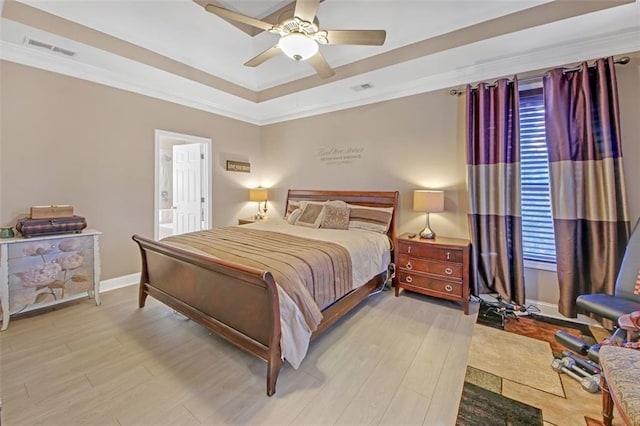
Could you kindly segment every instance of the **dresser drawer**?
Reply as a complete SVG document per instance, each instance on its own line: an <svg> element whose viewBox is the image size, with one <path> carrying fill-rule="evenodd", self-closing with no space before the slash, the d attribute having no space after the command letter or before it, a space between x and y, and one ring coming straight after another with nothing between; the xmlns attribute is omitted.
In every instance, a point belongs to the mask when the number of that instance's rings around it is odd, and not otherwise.
<svg viewBox="0 0 640 426"><path fill-rule="evenodd" d="M427 260L429 259L416 258L405 255L400 255L398 261L398 266L402 269L410 271L414 271L437 275L453 279L461 280L463 276L463 268L461 263L455 263Z"/></svg>
<svg viewBox="0 0 640 426"><path fill-rule="evenodd" d="M462 283L442 280L432 278L418 274L414 274L403 270L401 270L399 274L399 280L402 286L408 286L426 290L433 292L462 298L463 293L462 289L463 289Z"/></svg>
<svg viewBox="0 0 640 426"><path fill-rule="evenodd" d="M99 231L85 230L81 233L35 236L28 238L17 237L0 240L0 301L2 316L2 330L7 329L11 314L28 312L66 302L83 293L95 299L96 306L100 304L99 286L100 282L100 268Z"/></svg>
<svg viewBox="0 0 640 426"><path fill-rule="evenodd" d="M424 239L408 233L399 236L396 240L396 259L397 271L395 279L395 296L399 296L401 290L423 294L427 296L453 301L462 304L465 315L469 313L469 258L470 244L469 240L456 238L442 237L431 239Z"/></svg>
<svg viewBox="0 0 640 426"><path fill-rule="evenodd" d="M463 253L462 249L454 249L438 247L434 247L419 243L403 242L405 241L399 243L398 251L400 255L408 255L414 257L429 258L429 259L446 261L451 262L462 262L463 258Z"/></svg>

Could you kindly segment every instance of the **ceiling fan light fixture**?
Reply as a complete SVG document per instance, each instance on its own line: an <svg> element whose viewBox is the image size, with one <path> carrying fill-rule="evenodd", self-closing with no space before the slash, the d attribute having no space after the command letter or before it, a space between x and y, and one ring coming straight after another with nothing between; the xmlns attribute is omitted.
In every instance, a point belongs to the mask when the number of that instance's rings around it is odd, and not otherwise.
<svg viewBox="0 0 640 426"><path fill-rule="evenodd" d="M297 32L291 33L281 37L278 44L281 50L289 57L297 61L303 61L315 55L320 50L317 42L303 33Z"/></svg>

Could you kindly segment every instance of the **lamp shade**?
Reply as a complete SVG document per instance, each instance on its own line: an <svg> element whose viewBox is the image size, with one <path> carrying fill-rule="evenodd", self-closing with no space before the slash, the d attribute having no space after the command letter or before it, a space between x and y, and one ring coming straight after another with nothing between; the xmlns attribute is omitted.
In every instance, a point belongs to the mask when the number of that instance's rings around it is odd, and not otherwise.
<svg viewBox="0 0 640 426"><path fill-rule="evenodd" d="M317 53L319 49L318 43L316 41L302 33L294 32L280 38L278 45L285 54L296 61L306 60Z"/></svg>
<svg viewBox="0 0 640 426"><path fill-rule="evenodd" d="M444 191L432 190L414 190L413 207L413 211L430 212L440 212L444 211Z"/></svg>
<svg viewBox="0 0 640 426"><path fill-rule="evenodd" d="M250 189L249 190L249 201L254 201L258 202L267 201L268 197L268 190L265 188L252 188Z"/></svg>

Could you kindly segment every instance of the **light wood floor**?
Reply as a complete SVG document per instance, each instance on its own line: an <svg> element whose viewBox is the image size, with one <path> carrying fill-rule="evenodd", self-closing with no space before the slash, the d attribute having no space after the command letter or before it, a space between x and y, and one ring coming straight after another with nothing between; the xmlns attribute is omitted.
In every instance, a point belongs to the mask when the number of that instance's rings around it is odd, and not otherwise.
<svg viewBox="0 0 640 426"><path fill-rule="evenodd" d="M372 297L312 343L309 354L297 371L286 364L280 373L276 395L270 398L265 393L266 364L221 340L151 298L144 309L137 309L137 287L129 287L102 294L102 305L97 307L90 300L32 317L12 320L7 331L0 333L0 390L3 425L158 425L267 424L401 424L454 425L456 417L476 314L465 316L458 305L404 292L398 299L388 292Z"/></svg>

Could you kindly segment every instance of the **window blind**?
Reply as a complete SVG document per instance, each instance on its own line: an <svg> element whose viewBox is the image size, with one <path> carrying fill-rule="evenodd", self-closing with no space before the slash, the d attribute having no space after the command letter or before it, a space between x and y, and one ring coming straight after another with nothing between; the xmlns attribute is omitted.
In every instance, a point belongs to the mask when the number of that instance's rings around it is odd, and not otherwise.
<svg viewBox="0 0 640 426"><path fill-rule="evenodd" d="M524 259L528 260L555 263L556 259L553 223L551 213L548 156L545 135L544 106L542 88L520 91L519 117L520 121L521 174L522 231L523 235L523 251Z"/></svg>

